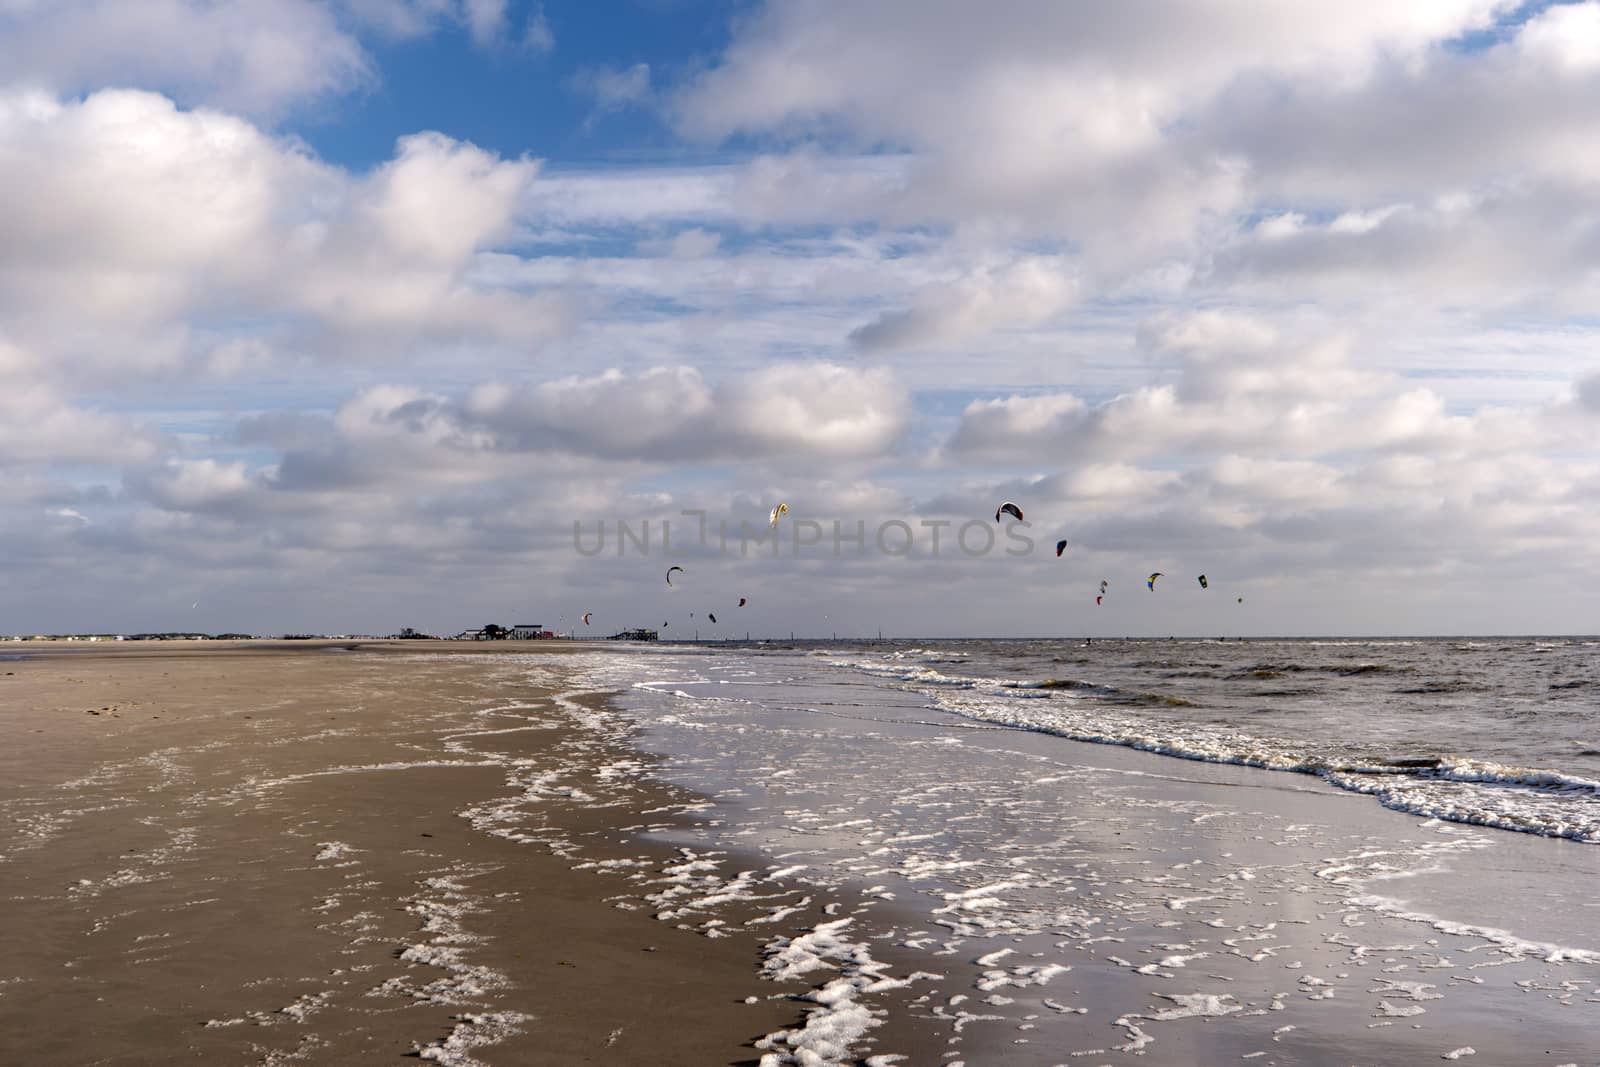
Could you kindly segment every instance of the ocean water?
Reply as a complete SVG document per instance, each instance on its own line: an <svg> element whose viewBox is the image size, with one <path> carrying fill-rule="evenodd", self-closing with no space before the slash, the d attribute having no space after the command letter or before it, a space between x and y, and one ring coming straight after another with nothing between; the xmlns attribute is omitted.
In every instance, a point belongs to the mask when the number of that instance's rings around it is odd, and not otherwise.
<svg viewBox="0 0 1600 1067"><path fill-rule="evenodd" d="M725 932L717 901L773 895L769 977L819 976L807 1027L766 1037L767 1063L894 1063L896 1026L942 1026L951 1036L945 1063L1410 1063L1476 1055L1479 1062L1600 1063L1600 785L1600 640L1584 639L1197 641L963 641L664 647L582 658L584 688L612 693L658 775L704 794L694 831L676 831L688 871L705 879L657 917L714 936ZM816 897L834 909L794 929Z"/></svg>
<svg viewBox="0 0 1600 1067"><path fill-rule="evenodd" d="M928 706L981 721L1193 759L1320 775L1341 788L1371 794L1388 807L1457 821L1600 843L1600 638L1511 639L1223 641L964 641L900 647L835 647L809 654L831 667L886 679L893 688L925 697Z"/></svg>
<svg viewBox="0 0 1600 1067"><path fill-rule="evenodd" d="M797 695L809 690L873 686L875 702L913 705L991 725L1042 732L1077 741L1125 746L1186 759L1316 775L1395 809L1465 823L1600 843L1600 638L1209 640L958 640L908 643L878 642L701 647L694 656L738 655L754 684L782 690L759 699L832 708L834 695L806 701Z"/></svg>

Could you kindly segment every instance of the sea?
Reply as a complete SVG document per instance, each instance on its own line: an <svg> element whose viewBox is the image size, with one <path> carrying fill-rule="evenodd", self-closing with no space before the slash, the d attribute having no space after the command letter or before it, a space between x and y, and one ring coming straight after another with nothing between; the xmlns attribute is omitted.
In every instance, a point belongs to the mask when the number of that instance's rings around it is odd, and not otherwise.
<svg viewBox="0 0 1600 1067"><path fill-rule="evenodd" d="M800 885L837 901L825 920L775 936L767 948L769 978L816 978L807 1026L763 1037L764 1063L899 1063L893 1037L918 1020L950 1033L941 1063L1419 1063L1476 1056L1476 1063L1600 1064L1600 637L1411 639L846 641L671 645L580 657L583 689L608 694L658 776L698 793L695 828L655 831L680 845L707 901L760 897L759 887ZM667 919L713 936L726 932L715 903L696 910L675 893ZM790 895L771 907L789 925L800 904Z"/></svg>

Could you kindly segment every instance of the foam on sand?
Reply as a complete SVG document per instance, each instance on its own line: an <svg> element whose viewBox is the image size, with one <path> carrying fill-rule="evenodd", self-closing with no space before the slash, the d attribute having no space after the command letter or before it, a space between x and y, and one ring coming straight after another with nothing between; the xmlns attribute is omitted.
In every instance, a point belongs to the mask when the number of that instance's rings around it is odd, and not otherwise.
<svg viewBox="0 0 1600 1067"><path fill-rule="evenodd" d="M867 1006L862 997L906 987L916 980L940 977L923 971L898 979L886 976L886 966L873 959L867 944L843 936L854 920L847 918L819 924L797 937L777 937L767 946L761 975L773 981L793 981L820 969L839 970L840 976L796 998L815 1005L807 1014L803 1026L771 1033L755 1042L758 1049L769 1050L760 1058L761 1067L797 1064L807 1067L841 1067L857 1059L853 1052L870 1029L881 1024L882 1011ZM878 1057L880 1062L892 1062L892 1058Z"/></svg>

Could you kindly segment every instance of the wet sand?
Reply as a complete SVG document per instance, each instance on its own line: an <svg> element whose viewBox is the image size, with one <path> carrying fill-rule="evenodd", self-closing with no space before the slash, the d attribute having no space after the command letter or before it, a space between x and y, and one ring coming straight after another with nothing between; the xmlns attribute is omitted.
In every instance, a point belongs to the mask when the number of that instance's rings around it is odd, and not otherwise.
<svg viewBox="0 0 1600 1067"><path fill-rule="evenodd" d="M494 650L408 644L360 652L295 645L146 645L108 649L27 647L25 659L0 661L0 707L7 739L0 789L0 883L4 883L6 946L0 957L0 1059L33 1064L244 1063L373 1063L413 1054L447 1063L754 1064L758 1037L799 1024L803 1007L785 996L811 984L763 982L756 970L770 932L735 929L762 906L731 901L703 924L654 918L678 887L703 876L674 848L637 839L639 829L670 827L697 798L650 782L623 731L572 730L574 706L560 706L562 647L529 645Z"/></svg>

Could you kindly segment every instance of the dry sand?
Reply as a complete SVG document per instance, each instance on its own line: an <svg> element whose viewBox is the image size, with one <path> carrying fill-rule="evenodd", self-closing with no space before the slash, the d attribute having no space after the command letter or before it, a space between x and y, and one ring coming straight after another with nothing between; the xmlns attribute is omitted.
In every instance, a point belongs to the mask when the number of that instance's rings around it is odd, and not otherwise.
<svg viewBox="0 0 1600 1067"><path fill-rule="evenodd" d="M753 1064L757 1037L799 1023L801 1007L755 974L765 936L741 930L723 938L657 920L642 894L666 888L677 851L635 838L641 825L664 825L692 797L645 781L626 742L568 728L552 701L561 677L559 650L543 645L534 679L514 660L408 644L378 652L295 645L147 645L92 649L27 646L24 659L0 661L0 713L7 740L0 789L0 877L5 899L4 952L0 954L0 1062L36 1064L237 1063L380 1063L411 1053L463 1064ZM495 804L510 798L523 814L515 831L496 834ZM574 866L620 860L618 872Z"/></svg>

